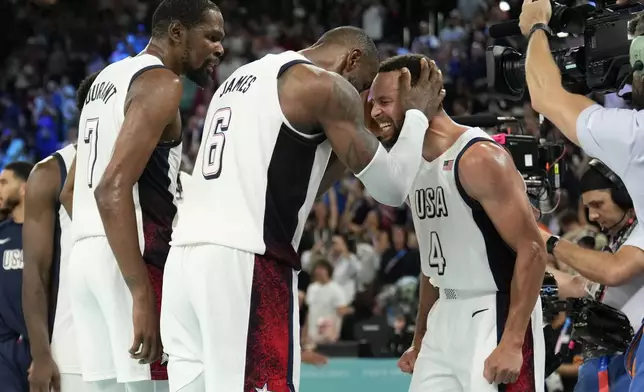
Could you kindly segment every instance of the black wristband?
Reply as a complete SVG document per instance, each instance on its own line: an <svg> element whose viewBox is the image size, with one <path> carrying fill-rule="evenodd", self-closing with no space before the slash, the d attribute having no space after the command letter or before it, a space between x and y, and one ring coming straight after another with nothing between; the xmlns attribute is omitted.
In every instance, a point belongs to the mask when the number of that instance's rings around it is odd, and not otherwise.
<svg viewBox="0 0 644 392"><path fill-rule="evenodd" d="M556 246L560 240L560 236L551 235L546 242L546 250L549 255L554 255L554 250Z"/></svg>
<svg viewBox="0 0 644 392"><path fill-rule="evenodd" d="M537 23L532 26L532 27L529 32L528 37L528 42L532 36L535 32L539 30L543 30L548 36L552 36L553 35L553 31L552 30L547 24L543 23Z"/></svg>

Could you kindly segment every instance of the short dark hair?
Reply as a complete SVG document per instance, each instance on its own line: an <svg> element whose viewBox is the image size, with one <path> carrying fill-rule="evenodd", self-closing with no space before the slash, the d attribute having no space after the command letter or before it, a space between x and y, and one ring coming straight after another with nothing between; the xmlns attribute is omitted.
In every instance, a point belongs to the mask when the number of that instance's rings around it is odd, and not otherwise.
<svg viewBox="0 0 644 392"><path fill-rule="evenodd" d="M406 67L409 70L411 78L411 85L413 86L419 81L421 70L421 64L420 60L424 58L428 61L431 61L427 56L420 54L405 54L392 57L381 62L378 72L380 73L396 71Z"/></svg>
<svg viewBox="0 0 644 392"><path fill-rule="evenodd" d="M161 37L166 34L169 26L172 22L176 21L186 28L189 29L196 26L202 22L204 13L209 10L219 11L219 7L213 2L209 0L163 0L159 5L155 11L152 18L152 36L157 37Z"/></svg>
<svg viewBox="0 0 644 392"><path fill-rule="evenodd" d="M311 271L313 272L318 268L320 267L326 269L328 273L329 277L332 277L334 269L333 265L327 260L322 258L315 261L315 262Z"/></svg>
<svg viewBox="0 0 644 392"><path fill-rule="evenodd" d="M373 40L363 29L351 26L341 26L328 31L322 35L314 46L325 44L333 44L347 46L352 46L361 50L364 61L369 62L377 63L379 58L377 48Z"/></svg>
<svg viewBox="0 0 644 392"><path fill-rule="evenodd" d="M93 83L100 72L101 71L97 71L86 77L80 84L77 90L76 95L76 104L79 111L83 109L86 98Z"/></svg>
<svg viewBox="0 0 644 392"><path fill-rule="evenodd" d="M7 164L4 168L5 170L9 170L13 172L15 176L24 182L26 182L34 166L32 163L24 161L17 161Z"/></svg>

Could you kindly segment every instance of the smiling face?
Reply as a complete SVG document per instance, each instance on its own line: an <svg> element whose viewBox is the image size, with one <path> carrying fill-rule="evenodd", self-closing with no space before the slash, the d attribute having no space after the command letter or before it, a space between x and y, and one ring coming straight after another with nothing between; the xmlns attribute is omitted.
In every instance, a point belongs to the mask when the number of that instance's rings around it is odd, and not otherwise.
<svg viewBox="0 0 644 392"><path fill-rule="evenodd" d="M399 97L399 85L398 81L400 74L399 70L378 73L372 84L370 100L372 104L371 116L379 124L379 132L374 133L385 147L390 147L394 145L398 137L404 121L404 112Z"/></svg>

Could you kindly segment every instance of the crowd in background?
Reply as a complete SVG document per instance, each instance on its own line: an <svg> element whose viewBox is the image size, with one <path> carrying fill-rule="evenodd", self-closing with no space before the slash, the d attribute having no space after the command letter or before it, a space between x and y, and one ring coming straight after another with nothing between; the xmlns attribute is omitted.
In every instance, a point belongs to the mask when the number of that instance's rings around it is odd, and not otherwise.
<svg viewBox="0 0 644 392"><path fill-rule="evenodd" d="M300 49L315 42L326 29L347 24L363 27L377 44L383 58L406 52L423 53L434 59L443 72L447 93L445 107L450 116L488 112L522 117L522 132L552 139L558 136L547 124L540 125L528 102L512 103L494 98L487 90L485 48L493 42L486 33L491 24L516 17L520 1L476 0L406 0L256 0L250 5L242 0L217 0L226 21L225 57L213 75L214 84L201 90L186 79L181 107L184 130L183 168L190 172L199 146L208 102L218 85L240 66L269 53ZM0 39L3 49L0 59L0 167L16 160L37 161L78 138L75 88L83 78L113 62L138 53L147 45L151 15L158 1L128 0L105 0L86 2L80 0L28 2L13 0L0 4L0 20L10 33ZM393 208L377 204L352 176L347 176L315 204L300 246L303 270L299 277L305 345L315 345L360 338L360 324L367 322L380 322L391 329L386 351L395 356L409 345L415 313L420 265L418 245L407 207ZM569 144L565 158L570 169L556 203L550 203L553 214L544 216L541 223L550 230L581 238L595 237L596 230L585 222L577 207L579 195L575 180L585 166L586 157ZM518 47L523 45L522 38L507 38L502 43Z"/></svg>

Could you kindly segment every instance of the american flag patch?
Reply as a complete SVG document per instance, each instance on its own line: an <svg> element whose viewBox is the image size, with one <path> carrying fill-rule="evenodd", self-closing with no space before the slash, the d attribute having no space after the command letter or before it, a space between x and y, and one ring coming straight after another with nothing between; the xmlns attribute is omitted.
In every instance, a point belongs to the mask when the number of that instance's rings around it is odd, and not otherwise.
<svg viewBox="0 0 644 392"><path fill-rule="evenodd" d="M451 171L453 168L454 160L447 160L449 161L444 161L443 166L443 170L447 171Z"/></svg>

